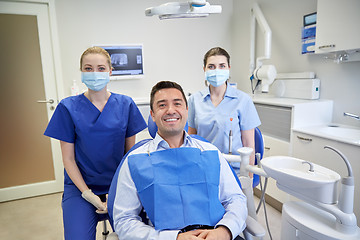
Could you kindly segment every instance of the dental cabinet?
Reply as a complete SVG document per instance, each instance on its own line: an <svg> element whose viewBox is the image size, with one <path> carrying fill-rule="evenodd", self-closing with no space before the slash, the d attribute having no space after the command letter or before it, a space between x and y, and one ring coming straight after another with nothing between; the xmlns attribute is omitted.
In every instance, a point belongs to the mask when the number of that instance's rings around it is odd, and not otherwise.
<svg viewBox="0 0 360 240"><path fill-rule="evenodd" d="M359 159L360 153L360 130L356 129L339 129L343 127L331 126L317 126L297 129L293 129L292 140L293 149L292 150L292 156L298 158L312 162L337 172L343 177L347 176L347 169L345 164L341 158L333 152L323 148L327 145L335 148L342 152L348 159L352 167L355 180L354 211L354 212L357 217L359 226L360 212L360 163ZM343 130L348 130L352 132L351 134L347 134L342 137L337 133ZM352 133L354 137L353 139L350 138Z"/></svg>
<svg viewBox="0 0 360 240"><path fill-rule="evenodd" d="M265 148L264 157L275 156L292 156L292 129L295 128L318 125L331 122L333 103L331 100L308 100L284 98L280 98L254 95L253 100L261 121L261 125L259 127L263 135ZM291 199L290 196L277 188L276 183L274 179L269 178L266 192L268 196L276 200L274 201L270 200L272 205L279 210L281 209L281 204Z"/></svg>
<svg viewBox="0 0 360 240"><path fill-rule="evenodd" d="M360 21L360 0L348 0L344 1L334 0L318 0L317 7L316 39L315 49L315 53L328 53L332 52L345 51L349 53L356 50L360 51L360 29L358 25Z"/></svg>

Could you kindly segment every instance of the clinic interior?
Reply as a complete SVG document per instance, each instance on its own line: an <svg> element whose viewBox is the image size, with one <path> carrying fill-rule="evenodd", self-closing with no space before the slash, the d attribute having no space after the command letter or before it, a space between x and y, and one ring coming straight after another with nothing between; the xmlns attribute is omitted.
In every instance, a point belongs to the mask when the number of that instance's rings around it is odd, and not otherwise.
<svg viewBox="0 0 360 240"><path fill-rule="evenodd" d="M251 84L249 78L250 40L250 10L253 3L257 1L272 31L271 59L265 62L275 65L278 73L314 72L321 83L319 100L332 100L331 122L359 129L360 122L348 117L344 117L343 112L360 114L359 94L360 84L360 61L352 61L336 64L333 59L317 54L301 54L301 32L303 25L303 16L317 11L317 0L209 0L212 5L222 5L222 13L203 18L159 20L156 16L146 18L144 11L147 7L157 6L169 1L159 0L138 0L134 1L116 0L99 1L95 0L46 0L44 1L33 1L49 3L51 24L52 48L54 63L54 77L56 85L56 99L58 100L71 95L71 88L75 80L81 91L86 90L86 86L81 83L79 67L79 57L86 48L95 45L141 44L143 48L143 56L144 76L140 78L126 79L110 81L108 87L110 91L130 96L137 102L143 104L149 101L150 90L159 80L170 80L179 83L188 95L204 88L203 56L206 51L215 46L219 46L227 50L231 57L230 81L237 84L237 88L251 95ZM9 194L5 188L16 188L17 186L8 186L1 189L1 199L5 199L0 205L0 237L21 236L17 239L25 239L16 225L17 218L34 206L39 208L32 217L24 222L30 228L26 239L35 239L31 229L47 230L47 223L52 222L55 229L62 224L60 202L61 184L56 186L55 191L50 189L41 190L41 184L34 189L20 191L34 191L35 194L27 193L27 198L21 200L21 194L15 193L11 200L4 195ZM281 203L273 199L274 208L269 211L275 218L272 222L278 222L274 228L279 232ZM258 29L256 44L256 55L260 56L263 50L263 37ZM57 155L57 160L54 160L55 178L62 175L61 157ZM41 207L47 205L55 208L48 217ZM53 230L58 235L48 239L62 239L62 232ZM349 26L349 34L356 29ZM360 153L360 145L356 145L356 151ZM355 196L359 197L359 192L355 190ZM8 161L1 157L1 163ZM8 211L14 205L17 209ZM35 217L39 213L44 216ZM36 195L43 195L39 199ZM354 176L360 178L359 174Z"/></svg>

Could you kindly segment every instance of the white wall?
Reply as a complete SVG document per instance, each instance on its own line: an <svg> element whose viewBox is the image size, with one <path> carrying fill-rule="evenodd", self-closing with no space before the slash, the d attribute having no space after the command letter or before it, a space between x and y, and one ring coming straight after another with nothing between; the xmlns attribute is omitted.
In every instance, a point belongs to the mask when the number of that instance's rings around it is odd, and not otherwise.
<svg viewBox="0 0 360 240"><path fill-rule="evenodd" d="M318 55L301 55L301 31L303 15L317 11L317 0L259 0L258 3L272 31L272 58L268 62L275 65L278 72L298 72L313 71L321 81L321 99L330 99L334 100L334 106L333 121L339 123L356 126L360 127L360 122L350 118L343 117L343 112L351 112L360 115L360 99L359 95L360 87L360 62L352 62L337 64ZM249 35L250 31L250 10L253 0L234 0L234 9L232 39L232 77L238 81L238 88L251 93L250 82L248 78L249 70L249 61L250 53L249 49L250 39ZM264 54L261 47L263 42L259 41L260 47L257 51L257 56ZM343 37L351 37L351 29L349 29L349 36Z"/></svg>
<svg viewBox="0 0 360 240"><path fill-rule="evenodd" d="M221 46L230 51L231 47L231 42L232 0L223 0L211 1L212 4L221 3L223 10L222 14L213 15L207 18L160 20L156 17L146 17L144 13L146 8L156 6L168 2L163 0L108 0L104 1L94 0L56 0L55 3L62 63L65 96L69 95L73 79L76 79L81 88L86 89L80 80L79 59L83 51L88 47L94 44L123 44L142 43L144 47L144 70L145 78L136 80L127 80L113 81L108 85L111 91L128 95L134 98L149 98L150 91L153 85L160 80L170 80L178 82L184 89L185 93L197 91L204 87L202 64L203 56L208 49L215 46Z"/></svg>
<svg viewBox="0 0 360 240"><path fill-rule="evenodd" d="M221 46L228 50L231 56L231 73L232 81L238 82L238 88L250 94L250 81L248 81L250 32L250 8L254 0L208 0L212 4L221 4L223 8L222 14L199 19L160 20L156 17L145 17L144 12L145 8L162 4L170 1L164 0L137 0L133 1L117 0L100 1L96 0L55 0L65 92L69 96L72 80L76 79L85 88L80 82L79 57L86 48L94 44L142 43L144 47L145 78L140 80L123 80L109 83L110 90L128 95L134 98L148 98L151 87L158 81L166 79L175 81L181 84L186 92L194 92L204 87L203 80L202 62L203 56L208 49L215 46ZM360 102L358 93L360 89L360 62L353 62L337 64L318 55L301 55L301 31L303 15L316 11L317 0L258 0L259 4L272 30L272 59L268 62L274 64L279 72L293 72L314 71L321 82L321 99L334 99L334 108L333 121L339 123L360 127L360 122L343 116L344 111L360 114ZM262 45L257 50L257 54L262 54ZM261 35L257 43L262 44Z"/></svg>

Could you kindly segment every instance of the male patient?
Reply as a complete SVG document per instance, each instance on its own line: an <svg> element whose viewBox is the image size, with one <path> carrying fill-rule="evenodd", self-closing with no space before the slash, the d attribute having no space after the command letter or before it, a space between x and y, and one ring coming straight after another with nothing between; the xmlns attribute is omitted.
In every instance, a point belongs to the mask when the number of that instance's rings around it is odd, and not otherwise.
<svg viewBox="0 0 360 240"><path fill-rule="evenodd" d="M134 240L139 239L161 239L168 240L207 239L226 240L235 239L244 229L247 216L246 199L239 186L228 164L216 147L209 143L204 142L191 137L183 130L187 120L188 112L187 101L181 86L174 82L163 81L156 84L152 89L150 102L152 118L158 127L158 131L154 139L148 142L131 152L124 161L119 173L114 204L113 216L115 231L120 239ZM142 222L139 214L143 207L153 225L147 225Z"/></svg>

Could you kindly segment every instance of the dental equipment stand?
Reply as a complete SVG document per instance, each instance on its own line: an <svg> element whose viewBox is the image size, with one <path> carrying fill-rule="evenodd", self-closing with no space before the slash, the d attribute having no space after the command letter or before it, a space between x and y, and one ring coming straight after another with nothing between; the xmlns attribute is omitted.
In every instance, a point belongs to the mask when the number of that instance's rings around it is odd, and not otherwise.
<svg viewBox="0 0 360 240"><path fill-rule="evenodd" d="M247 147L241 147L238 151L240 155L224 154L223 155L227 161L232 162L240 162L240 174L239 179L241 183L242 190L244 194L247 198L248 215L257 221L257 218L254 201L253 194L252 180L249 176L249 171L255 173L259 175L266 176L265 172L263 170L257 171L257 167L249 165L249 160L252 153L254 149ZM260 240L265 235L265 231L263 229L259 229L259 231L264 233L259 235L252 233L250 234L245 232L243 236L247 239L252 239L252 235L255 236L260 237ZM247 220L247 225L250 224ZM259 159L258 163L261 161Z"/></svg>
<svg viewBox="0 0 360 240"><path fill-rule="evenodd" d="M339 240L360 240L360 229L357 225L356 217L353 212L354 190L354 179L351 166L348 160L341 152L334 148L326 145L324 148L330 149L336 152L344 161L348 170L348 176L341 179L341 188L338 201L336 204L325 204L306 197L301 195L296 192L287 192L305 201L306 202L286 202L283 207L282 228L281 238L290 240L294 239ZM277 186L281 189L279 185Z"/></svg>
<svg viewBox="0 0 360 240"><path fill-rule="evenodd" d="M350 163L342 153L333 147L325 146L324 148L330 149L339 154L346 164L348 171L348 177L341 177L341 187L340 194L328 190L322 191L321 187L326 185L326 179L331 177L325 173L334 172L313 163L294 158L281 156L275 156L262 159L263 168L269 177L276 179L278 188L304 201L290 201L283 204L282 214L281 240L360 240L360 229L357 225L356 215L353 212L354 190L354 178ZM300 166L295 165L295 162L308 163L311 169L307 173L302 170ZM294 184L291 180L295 178L305 182L308 178L309 185L299 186ZM317 183L320 187L313 194L309 194L314 184L314 179L318 179ZM340 180L335 180L334 185L336 191ZM334 201L328 202L322 199L328 199L334 197ZM289 185L291 181L293 185ZM290 162L292 162L292 169ZM318 194L319 191L323 193Z"/></svg>

